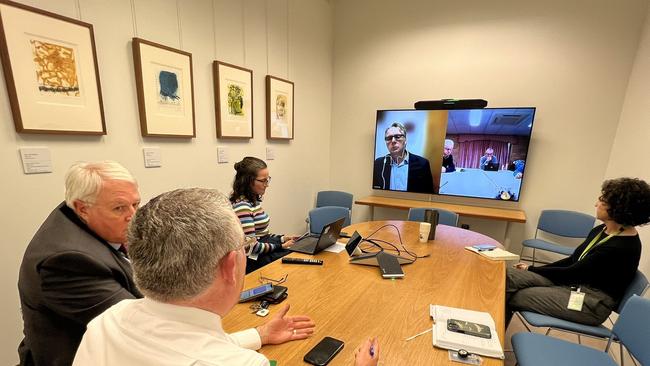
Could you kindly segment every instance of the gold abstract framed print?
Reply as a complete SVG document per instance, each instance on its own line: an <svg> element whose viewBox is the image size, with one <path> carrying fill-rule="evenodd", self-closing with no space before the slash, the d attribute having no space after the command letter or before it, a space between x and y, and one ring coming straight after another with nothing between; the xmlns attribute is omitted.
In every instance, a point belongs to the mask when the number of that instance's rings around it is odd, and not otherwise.
<svg viewBox="0 0 650 366"><path fill-rule="evenodd" d="M266 94L267 98L266 105L267 133L267 139L290 140L294 139L294 83L290 81L279 78L270 75L266 75Z"/></svg>
<svg viewBox="0 0 650 366"><path fill-rule="evenodd" d="M92 25L81 21L10 1L0 0L0 54L11 108L16 131L20 133L105 135L106 131L93 29Z"/></svg>
<svg viewBox="0 0 650 366"><path fill-rule="evenodd" d="M217 129L217 138L223 138L249 139L253 137L253 71L249 69L219 61L213 61L213 72L215 95L215 105Z"/></svg>
<svg viewBox="0 0 650 366"><path fill-rule="evenodd" d="M178 137L191 138L196 136L193 85L192 57L191 53L176 49L139 38L133 38L132 44L141 130L142 136L147 137Z"/></svg>

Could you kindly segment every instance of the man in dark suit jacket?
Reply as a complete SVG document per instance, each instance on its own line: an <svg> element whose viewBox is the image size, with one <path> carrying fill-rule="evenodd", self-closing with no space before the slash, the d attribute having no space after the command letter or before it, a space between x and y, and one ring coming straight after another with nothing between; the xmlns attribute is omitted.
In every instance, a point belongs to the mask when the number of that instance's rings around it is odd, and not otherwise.
<svg viewBox="0 0 650 366"><path fill-rule="evenodd" d="M139 205L140 199L136 182L127 170L117 163L108 161L97 163L79 163L72 166L66 176L66 201L54 209L36 233L27 248L21 265L18 284L24 325L24 338L18 349L21 365L71 365L77 348L85 331L88 322L111 306L122 300L143 297L133 282L131 267L124 248L128 223Z"/></svg>
<svg viewBox="0 0 650 366"><path fill-rule="evenodd" d="M373 189L384 189L397 190L422 193L434 193L433 184L433 179L429 162L427 159L409 152L406 149L406 129L401 123L395 122L385 131L385 140L389 153L382 157L378 158L374 161L373 180ZM391 182L391 178L394 170L397 175Z"/></svg>

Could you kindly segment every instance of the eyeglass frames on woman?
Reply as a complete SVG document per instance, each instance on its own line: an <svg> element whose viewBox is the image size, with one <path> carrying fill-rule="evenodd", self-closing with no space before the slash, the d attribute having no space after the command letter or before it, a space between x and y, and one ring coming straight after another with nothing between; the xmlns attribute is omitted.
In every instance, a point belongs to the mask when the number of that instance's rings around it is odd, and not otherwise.
<svg viewBox="0 0 650 366"><path fill-rule="evenodd" d="M255 181L259 182L267 186L270 185L271 179L270 175L268 178L264 179L255 179Z"/></svg>

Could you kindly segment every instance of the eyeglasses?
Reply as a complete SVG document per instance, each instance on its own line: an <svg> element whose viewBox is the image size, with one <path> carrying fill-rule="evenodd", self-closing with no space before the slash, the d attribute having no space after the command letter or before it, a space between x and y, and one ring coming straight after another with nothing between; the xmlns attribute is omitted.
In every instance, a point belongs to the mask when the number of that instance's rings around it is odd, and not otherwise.
<svg viewBox="0 0 650 366"><path fill-rule="evenodd" d="M270 175L268 178L264 179L255 179L255 181L259 182L267 186L270 185L271 179Z"/></svg>
<svg viewBox="0 0 650 366"><path fill-rule="evenodd" d="M278 285L283 283L286 282L287 278L288 278L288 274L284 274L280 279L275 279L263 276L264 275L260 274L258 279L260 283L271 283L274 285Z"/></svg>
<svg viewBox="0 0 650 366"><path fill-rule="evenodd" d="M252 252L254 245L257 241L257 238L254 236L246 236L244 240L244 245L241 247L243 248L246 255L249 256Z"/></svg>
<svg viewBox="0 0 650 366"><path fill-rule="evenodd" d="M394 139L398 141L400 141L404 140L406 136L403 134L394 134L396 135L391 135L385 136L385 141L388 142L392 141Z"/></svg>

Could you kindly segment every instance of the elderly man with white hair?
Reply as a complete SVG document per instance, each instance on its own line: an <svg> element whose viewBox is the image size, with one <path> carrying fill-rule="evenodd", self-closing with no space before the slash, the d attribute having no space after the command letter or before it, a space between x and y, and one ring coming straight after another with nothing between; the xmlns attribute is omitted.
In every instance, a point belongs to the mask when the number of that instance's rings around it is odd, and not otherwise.
<svg viewBox="0 0 650 366"><path fill-rule="evenodd" d="M243 286L246 266L245 237L239 222L226 196L213 189L192 188L167 192L151 200L136 213L129 230L130 251L136 282L144 295L144 299L124 301L112 307L89 324L73 364L100 366L109 365L268 365L270 361L255 351L265 344L278 344L306 338L314 331L314 323L308 316L287 316L288 306L279 309L267 323L256 328L230 334L223 330L221 320L237 303Z"/></svg>
<svg viewBox="0 0 650 366"><path fill-rule="evenodd" d="M454 146L454 141L450 139L445 139L444 144L443 153L442 168L441 173L448 173L456 171L452 153Z"/></svg>
<svg viewBox="0 0 650 366"><path fill-rule="evenodd" d="M140 202L137 183L130 173L116 161L91 162L72 165L65 176L65 201L55 208L40 227L27 247L20 269L18 285L24 324L24 338L18 349L21 365L71 365L76 351L89 321L123 299L130 299L143 297L133 281L130 262L126 255L127 227Z"/></svg>

